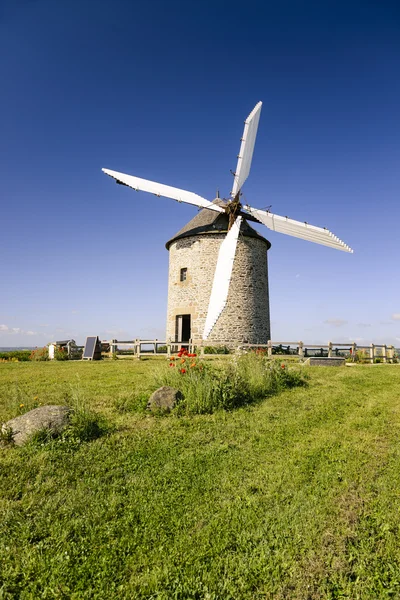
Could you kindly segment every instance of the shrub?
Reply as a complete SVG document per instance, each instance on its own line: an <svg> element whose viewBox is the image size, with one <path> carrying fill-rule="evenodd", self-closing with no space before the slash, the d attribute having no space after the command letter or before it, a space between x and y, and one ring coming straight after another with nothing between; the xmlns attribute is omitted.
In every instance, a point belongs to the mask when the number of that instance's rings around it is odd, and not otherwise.
<svg viewBox="0 0 400 600"><path fill-rule="evenodd" d="M226 346L220 345L222 346L205 346L204 349L204 354L209 354L207 355L214 354L229 354L230 352L229 348Z"/></svg>
<svg viewBox="0 0 400 600"><path fill-rule="evenodd" d="M249 353L236 358L236 369L242 379L246 381L249 388L249 392L252 398L257 399L262 398L277 393L283 389L290 388L306 384L306 374L298 368L289 368L288 365L280 360L269 360L263 354Z"/></svg>
<svg viewBox="0 0 400 600"><path fill-rule="evenodd" d="M4 359L6 361L10 361L14 362L21 361L29 361L29 359L31 352L30 350L18 350L16 351L12 351L0 352L0 359Z"/></svg>
<svg viewBox="0 0 400 600"><path fill-rule="evenodd" d="M71 424L65 431L64 435L80 442L87 442L98 438L108 433L110 429L104 417L93 411L88 409L82 410L73 410L71 417Z"/></svg>
<svg viewBox="0 0 400 600"><path fill-rule="evenodd" d="M354 362L357 362L361 364L366 364L371 362L370 357L368 352L364 350L357 350L354 357ZM349 362L347 361L353 362L353 358L351 354L350 357L345 361Z"/></svg>
<svg viewBox="0 0 400 600"><path fill-rule="evenodd" d="M48 444L54 447L62 447L67 450L73 450L78 448L81 443L92 441L108 433L110 428L103 416L91 411L84 411L78 410L71 413L71 423L60 433L54 432L48 429L43 429L34 433L29 440L29 447L41 447Z"/></svg>
<svg viewBox="0 0 400 600"><path fill-rule="evenodd" d="M34 361L45 361L49 360L48 351L48 347L46 346L42 348L37 348L30 353L29 360Z"/></svg>
<svg viewBox="0 0 400 600"><path fill-rule="evenodd" d="M281 343L280 345L272 347L272 354L277 355L290 355L290 346L284 347L283 347Z"/></svg>
<svg viewBox="0 0 400 600"><path fill-rule="evenodd" d="M156 376L156 386L168 385L182 391L183 398L179 403L176 410L179 414L199 414L212 413L219 409L231 409L247 401L247 390L243 388L242 382L228 377L226 373L220 372L209 364L205 364L187 370L183 367L178 366L168 371L164 370Z"/></svg>
<svg viewBox="0 0 400 600"><path fill-rule="evenodd" d="M298 369L289 369L280 361L269 361L262 356L251 353L239 357L235 357L226 364L220 365L213 365L200 362L195 355L183 354L181 350L180 356L171 359L169 370L163 369L155 372L155 384L159 387L163 385L167 385L180 390L183 398L176 407L176 413L197 414L212 413L220 409L230 410L264 398L284 389L306 384L305 375Z"/></svg>
<svg viewBox="0 0 400 600"><path fill-rule="evenodd" d="M0 426L0 447L5 446L12 445L13 443L13 432L12 428L8 426L5 423Z"/></svg>
<svg viewBox="0 0 400 600"><path fill-rule="evenodd" d="M68 360L68 353L66 348L58 347L56 347L54 351L54 359L58 361L63 361Z"/></svg>

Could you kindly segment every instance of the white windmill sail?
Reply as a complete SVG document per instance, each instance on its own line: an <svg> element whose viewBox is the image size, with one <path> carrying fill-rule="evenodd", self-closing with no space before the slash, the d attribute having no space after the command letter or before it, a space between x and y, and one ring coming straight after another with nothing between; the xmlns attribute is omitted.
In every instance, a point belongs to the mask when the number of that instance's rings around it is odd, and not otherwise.
<svg viewBox="0 0 400 600"><path fill-rule="evenodd" d="M265 211L259 209L255 209L247 205L243 208L263 224L272 230L292 236L347 252L352 253L353 251L349 246L327 229L311 225L305 222L301 222Z"/></svg>
<svg viewBox="0 0 400 600"><path fill-rule="evenodd" d="M202 208L206 208L218 212L225 212L222 208L194 193L148 180L129 175L103 168L102 171L120 183L132 188L137 191L143 191L148 192L160 197L162 196L176 200L176 201L191 204Z"/></svg>
<svg viewBox="0 0 400 600"><path fill-rule="evenodd" d="M258 102L246 120L237 163L236 171L234 175L234 182L231 196L235 197L242 187L249 174L251 165L257 132L262 104L262 102Z"/></svg>
<svg viewBox="0 0 400 600"><path fill-rule="evenodd" d="M211 332L225 306L227 301L233 266L242 217L238 216L221 244L218 256L217 262L210 298L208 310L203 333L203 340L207 339Z"/></svg>

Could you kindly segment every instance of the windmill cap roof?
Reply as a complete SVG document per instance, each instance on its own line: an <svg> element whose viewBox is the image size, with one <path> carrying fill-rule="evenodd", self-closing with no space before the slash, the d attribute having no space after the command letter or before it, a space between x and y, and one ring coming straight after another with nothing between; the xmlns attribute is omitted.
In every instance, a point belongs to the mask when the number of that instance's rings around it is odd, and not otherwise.
<svg viewBox="0 0 400 600"><path fill-rule="evenodd" d="M166 248L169 250L170 245L177 240L197 235L204 235L216 233L223 233L228 231L229 218L227 214L218 212L204 208L181 229L166 243ZM254 238L261 239L267 244L269 249L271 245L270 242L249 225L247 221L243 217L240 230L241 235ZM222 207L226 206L226 201L217 198L212 202Z"/></svg>

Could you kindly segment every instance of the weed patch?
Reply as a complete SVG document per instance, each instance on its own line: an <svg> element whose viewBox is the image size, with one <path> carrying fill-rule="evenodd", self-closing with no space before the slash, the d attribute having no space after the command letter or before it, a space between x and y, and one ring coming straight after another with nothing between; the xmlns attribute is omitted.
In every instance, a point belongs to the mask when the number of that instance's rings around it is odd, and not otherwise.
<svg viewBox="0 0 400 600"><path fill-rule="evenodd" d="M232 410L260 400L286 389L306 384L306 375L297 368L290 368L281 361L270 361L265 357L252 353L238 357L234 357L227 362L216 365L199 361L191 356L181 358L170 363L170 368L162 367L155 371L155 385L159 387L165 385L178 389L182 392L183 398L178 405L176 410L177 414L211 414L219 409Z"/></svg>

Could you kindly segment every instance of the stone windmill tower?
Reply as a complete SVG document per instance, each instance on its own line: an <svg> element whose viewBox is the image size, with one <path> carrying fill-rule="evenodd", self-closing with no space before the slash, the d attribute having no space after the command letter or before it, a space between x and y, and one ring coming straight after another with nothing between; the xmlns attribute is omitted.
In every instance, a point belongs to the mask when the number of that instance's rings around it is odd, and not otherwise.
<svg viewBox="0 0 400 600"><path fill-rule="evenodd" d="M231 346L244 341L255 344L266 343L270 336L267 254L270 243L255 231L246 221L251 221L262 224L275 231L352 253L348 246L328 230L284 217L240 203L241 188L249 175L262 104L260 101L246 119L230 200L225 201L218 199L211 202L191 192L106 169L102 170L119 184L197 206L203 210L172 238L167 244L170 254L167 338L179 343L189 340L224 343Z"/></svg>
<svg viewBox="0 0 400 600"><path fill-rule="evenodd" d="M169 272L167 326L167 339L178 342L187 342L191 338L196 345L202 341L215 270L220 246L228 231L229 219L227 214L203 209L165 245L169 251ZM216 343L230 346L242 342L257 344L265 344L270 338L270 328L267 251L271 244L244 220L241 224L227 300L225 307L207 339L210 343ZM222 207L226 204L217 198L214 202Z"/></svg>

